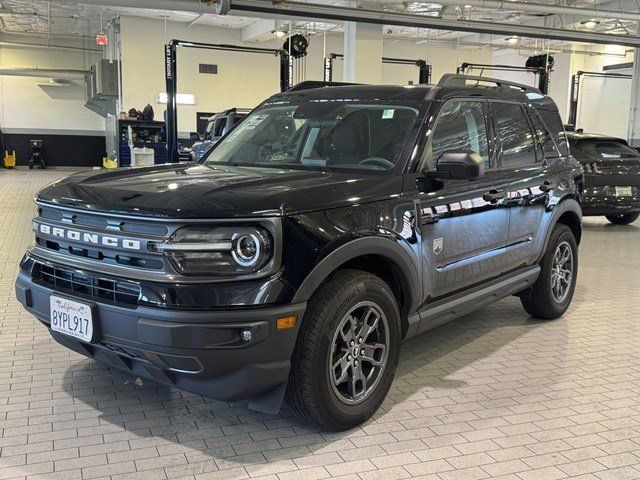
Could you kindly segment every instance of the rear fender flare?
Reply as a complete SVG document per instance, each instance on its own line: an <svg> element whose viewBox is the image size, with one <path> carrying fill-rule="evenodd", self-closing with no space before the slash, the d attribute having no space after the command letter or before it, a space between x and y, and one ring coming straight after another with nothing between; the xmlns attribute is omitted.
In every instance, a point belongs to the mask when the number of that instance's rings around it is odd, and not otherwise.
<svg viewBox="0 0 640 480"><path fill-rule="evenodd" d="M575 216L581 226L582 224L582 210L578 201L572 197L565 197L554 207L552 218L549 224L550 226L545 235L544 245L538 260L538 264L546 252L550 239L553 230L558 223L561 216L568 212Z"/></svg>

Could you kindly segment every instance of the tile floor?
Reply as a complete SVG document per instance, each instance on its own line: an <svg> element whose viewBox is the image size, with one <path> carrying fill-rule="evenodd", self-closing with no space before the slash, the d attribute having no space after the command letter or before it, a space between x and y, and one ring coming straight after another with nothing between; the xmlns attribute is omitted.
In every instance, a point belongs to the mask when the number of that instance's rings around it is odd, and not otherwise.
<svg viewBox="0 0 640 480"><path fill-rule="evenodd" d="M66 173L58 171L0 171L0 479L212 479L311 480L325 478L391 480L405 478L470 480L475 479L640 479L640 221L628 227L613 227L600 218L587 219L581 248L579 281L572 309L560 320L540 323L527 317L516 298L510 298L405 343L397 377L386 403L372 421L353 431L338 434L321 431L296 419L288 408L276 416L259 414L148 382L108 369L54 343L44 328L14 301L13 283L20 257L31 241L30 220L34 211L32 196L37 189Z"/></svg>

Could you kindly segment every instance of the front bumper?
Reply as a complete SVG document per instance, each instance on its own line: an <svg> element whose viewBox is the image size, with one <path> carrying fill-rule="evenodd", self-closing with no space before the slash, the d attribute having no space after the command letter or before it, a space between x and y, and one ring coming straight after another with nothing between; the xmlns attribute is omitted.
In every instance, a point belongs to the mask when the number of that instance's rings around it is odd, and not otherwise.
<svg viewBox="0 0 640 480"><path fill-rule="evenodd" d="M254 409L273 413L279 409L288 379L291 356L306 303L273 307L216 309L207 311L173 310L141 306L130 308L108 303L97 302L59 292L35 282L22 271L16 281L15 287L17 300L44 324L49 327L51 293L94 305L96 338L92 343L85 343L71 337L50 330L52 337L61 344L77 352L113 367L191 392L224 401L246 403ZM276 319L296 315L298 319L294 327L282 330L276 329ZM241 330L251 330L251 341L243 341L240 335Z"/></svg>

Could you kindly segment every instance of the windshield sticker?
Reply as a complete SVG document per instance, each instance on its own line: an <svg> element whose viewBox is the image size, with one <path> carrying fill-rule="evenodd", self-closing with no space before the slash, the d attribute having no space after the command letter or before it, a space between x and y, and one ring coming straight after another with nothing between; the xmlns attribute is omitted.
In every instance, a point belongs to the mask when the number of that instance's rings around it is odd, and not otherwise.
<svg viewBox="0 0 640 480"><path fill-rule="evenodd" d="M382 113L382 119L392 119L394 116L395 110L393 109L384 109Z"/></svg>
<svg viewBox="0 0 640 480"><path fill-rule="evenodd" d="M248 118L243 122L242 126L246 129L252 129L254 128L264 121L268 116L267 114L263 114L261 115L255 115Z"/></svg>

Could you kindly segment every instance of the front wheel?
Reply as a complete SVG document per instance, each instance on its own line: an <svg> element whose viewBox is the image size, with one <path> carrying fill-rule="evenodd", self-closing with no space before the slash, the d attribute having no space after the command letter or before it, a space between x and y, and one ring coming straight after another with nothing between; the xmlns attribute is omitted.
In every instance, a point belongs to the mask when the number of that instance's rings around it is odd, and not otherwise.
<svg viewBox="0 0 640 480"><path fill-rule="evenodd" d="M301 418L332 430L346 430L361 424L372 416L385 398L395 374L398 361L401 335L399 311L395 297L387 284L378 277L363 271L353 270L344 270L338 272L311 297L292 359L292 367L286 397L288 403Z"/></svg>
<svg viewBox="0 0 640 480"><path fill-rule="evenodd" d="M614 224L619 225L626 225L631 223L635 221L640 217L640 213L627 213L629 214L624 214L606 215L607 220Z"/></svg>
<svg viewBox="0 0 640 480"><path fill-rule="evenodd" d="M573 233L569 227L563 224L557 224L552 233L545 253L540 264L541 270L539 277L531 289L520 297L523 307L531 316L542 319L556 319L565 313L571 303L576 283L578 268L578 254L577 243Z"/></svg>

